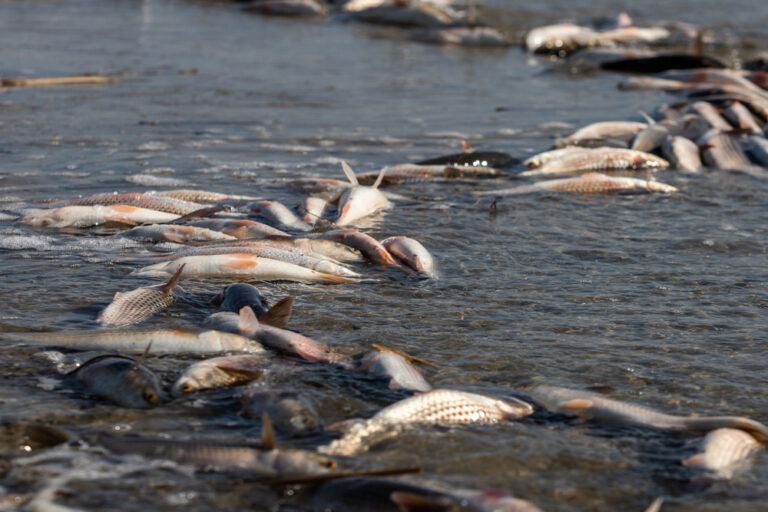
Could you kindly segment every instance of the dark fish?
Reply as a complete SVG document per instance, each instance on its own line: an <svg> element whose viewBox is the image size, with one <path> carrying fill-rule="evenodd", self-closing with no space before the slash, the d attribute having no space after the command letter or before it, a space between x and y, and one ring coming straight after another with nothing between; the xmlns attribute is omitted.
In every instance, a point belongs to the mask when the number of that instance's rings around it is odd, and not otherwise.
<svg viewBox="0 0 768 512"><path fill-rule="evenodd" d="M319 429L321 425L320 417L315 407L306 397L290 391L275 391L259 385L252 385L247 388L241 396L242 409L240 414L249 418L261 418L265 412L269 415L278 431L294 434L302 433Z"/></svg>
<svg viewBox="0 0 768 512"><path fill-rule="evenodd" d="M243 308L247 306L252 308L259 319L268 311L268 305L266 300L260 293L257 288L252 285L243 283L229 285L224 287L221 292L210 300L209 303L220 308L221 311L238 312Z"/></svg>
<svg viewBox="0 0 768 512"><path fill-rule="evenodd" d="M144 409L154 407L160 403L162 394L159 381L152 371L143 365L140 360L118 355L104 355L91 359L75 370L68 374L65 378L73 380L82 386L87 392L106 399L123 407Z"/></svg>

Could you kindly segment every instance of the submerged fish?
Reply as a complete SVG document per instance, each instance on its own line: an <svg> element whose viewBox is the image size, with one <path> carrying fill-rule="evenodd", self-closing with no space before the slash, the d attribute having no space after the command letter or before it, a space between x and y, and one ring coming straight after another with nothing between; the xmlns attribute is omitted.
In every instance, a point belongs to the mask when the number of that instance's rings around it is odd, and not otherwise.
<svg viewBox="0 0 768 512"><path fill-rule="evenodd" d="M575 415L583 419L593 419L605 422L641 426L664 430L708 431L725 427L744 430L763 439L768 439L768 427L756 421L743 417L729 416L707 417L689 417L666 414L646 407L607 398L595 393L547 385L537 385L529 392L534 400L551 411Z"/></svg>
<svg viewBox="0 0 768 512"><path fill-rule="evenodd" d="M59 228L73 227L82 228L104 224L109 222L130 225L149 224L169 222L177 219L179 215L126 205L97 206L68 206L51 209L36 210L27 214L21 219L22 223L36 227Z"/></svg>
<svg viewBox="0 0 768 512"><path fill-rule="evenodd" d="M517 419L533 413L533 406L514 398L497 398L455 390L436 389L400 401L381 410L370 419L354 424L344 436L320 448L321 452L338 455L351 455L367 449L372 438L378 441L381 436L388 437L397 432L390 427L401 425L420 424L490 424L509 419Z"/></svg>
<svg viewBox="0 0 768 512"><path fill-rule="evenodd" d="M253 238L280 237L290 238L290 234L262 223L246 219L207 219L192 223L191 225L221 232L229 236L240 239Z"/></svg>
<svg viewBox="0 0 768 512"><path fill-rule="evenodd" d="M403 356L395 352L375 350L367 353L361 358L359 369L375 376L389 379L389 389L401 389L424 392L432 389L432 387L426 380L420 371Z"/></svg>
<svg viewBox="0 0 768 512"><path fill-rule="evenodd" d="M47 346L56 346L79 350L99 350L118 351L130 353L142 353L151 342L153 353L202 353L241 352L257 353L263 351L262 347L248 338L239 335L211 330L178 328L174 329L103 330L95 330L72 332L28 333L14 333L14 338L30 343Z"/></svg>
<svg viewBox="0 0 768 512"><path fill-rule="evenodd" d="M68 205L88 206L101 205L101 206L116 205L128 205L153 210L181 215L185 215L203 207L203 205L178 198L164 196L148 193L118 193L108 194L99 194L67 201L64 203Z"/></svg>
<svg viewBox="0 0 768 512"><path fill-rule="evenodd" d="M522 172L519 176L534 176L564 174L572 174L605 170L639 170L664 169L669 166L669 162L652 154L631 149L613 148L595 148L565 154L556 159L552 160L536 169Z"/></svg>
<svg viewBox="0 0 768 512"><path fill-rule="evenodd" d="M385 266L392 265L397 265L397 263L389 253L384 246L372 237L353 228L343 228L324 233L321 237L325 239L341 243L359 251L370 261L376 264Z"/></svg>
<svg viewBox="0 0 768 512"><path fill-rule="evenodd" d="M321 425L320 417L314 405L305 397L294 392L286 391L275 391L260 385L252 385L245 389L241 396L242 409L241 414L248 418L261 418L265 413L269 415L274 425L278 431L294 434L302 433L319 429Z"/></svg>
<svg viewBox="0 0 768 512"><path fill-rule="evenodd" d="M103 355L89 360L70 373L65 377L77 382L88 392L106 399L123 407L143 409L153 407L159 404L162 396L161 387L157 376L137 360L128 357L116 355Z"/></svg>
<svg viewBox="0 0 768 512"><path fill-rule="evenodd" d="M436 278L437 274L435 263L432 256L421 243L413 239L402 236L394 236L381 241L381 243L390 254L403 266L411 269L427 277Z"/></svg>
<svg viewBox="0 0 768 512"><path fill-rule="evenodd" d="M223 387L227 387L252 381L258 379L261 375L266 362L263 356L249 354L243 354L218 357L197 362L186 368L173 384L171 391L173 395L178 396L200 390Z"/></svg>
<svg viewBox="0 0 768 512"><path fill-rule="evenodd" d="M266 300L260 293L257 288L249 284L243 283L236 283L224 287L221 292L211 299L209 303L220 308L223 311L234 312L238 312L244 307L251 307L258 318L262 316L268 311L268 305Z"/></svg>
<svg viewBox="0 0 768 512"><path fill-rule="evenodd" d="M300 231L312 231L312 226L302 220L291 210L281 203L274 201L261 201L247 205L250 212L258 215L272 222L285 229Z"/></svg>
<svg viewBox="0 0 768 512"><path fill-rule="evenodd" d="M730 479L738 472L748 468L751 458L759 451L763 449L762 444L750 434L742 430L730 428L719 428L708 433L701 444L701 452L682 461L683 466L699 468L708 472L699 479Z"/></svg>
<svg viewBox="0 0 768 512"><path fill-rule="evenodd" d="M146 226L138 226L127 231L121 232L119 236L154 242L171 242L183 244L193 241L228 240L236 239L234 237L221 232L200 227L164 224L154 224Z"/></svg>
<svg viewBox="0 0 768 512"><path fill-rule="evenodd" d="M388 199L377 189L386 172L383 168L375 182L371 187L359 185L356 176L346 162L342 162L342 167L352 186L344 192L339 200L338 209L338 213L335 223L339 226L347 225L383 209L389 208L391 204Z"/></svg>
<svg viewBox="0 0 768 512"><path fill-rule="evenodd" d="M626 177L614 177L596 173L587 173L577 177L542 181L533 184L514 187L506 189L477 192L476 195L497 195L495 196L526 194L544 192L561 192L591 194L630 194L660 192L669 193L677 191L675 187L651 180Z"/></svg>
<svg viewBox="0 0 768 512"><path fill-rule="evenodd" d="M183 264L166 284L162 285L140 288L124 293L117 292L112 301L101 313L95 321L106 326L120 327L139 323L170 306L174 301L173 292L183 270Z"/></svg>
<svg viewBox="0 0 768 512"><path fill-rule="evenodd" d="M244 279L265 281L272 280L282 280L333 283L343 283L354 282L353 279L320 272L294 264L245 253L232 253L215 255L182 257L171 261L163 262L145 267L134 272L138 275L148 275L152 276L167 275L175 272L184 264L181 277L239 277Z"/></svg>

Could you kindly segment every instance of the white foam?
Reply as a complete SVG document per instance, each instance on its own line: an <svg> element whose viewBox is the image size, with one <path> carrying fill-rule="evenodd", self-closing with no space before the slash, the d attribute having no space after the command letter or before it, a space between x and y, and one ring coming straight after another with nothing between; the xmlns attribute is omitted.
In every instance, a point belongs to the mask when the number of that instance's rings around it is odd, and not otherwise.
<svg viewBox="0 0 768 512"><path fill-rule="evenodd" d="M137 149L140 151L162 151L170 149L170 145L160 141L150 141L140 145Z"/></svg>
<svg viewBox="0 0 768 512"><path fill-rule="evenodd" d="M13 250L27 250L32 249L40 251L49 250L53 249L51 244L56 241L54 238L38 235L13 235L0 237L0 249Z"/></svg>
<svg viewBox="0 0 768 512"><path fill-rule="evenodd" d="M277 150L282 151L297 153L303 153L315 151L317 150L317 148L310 146L295 144L287 144L265 143L261 143L259 146L263 149Z"/></svg>
<svg viewBox="0 0 768 512"><path fill-rule="evenodd" d="M157 168L152 168L146 169L141 173L143 174L175 174L176 170L170 167L155 167Z"/></svg>
<svg viewBox="0 0 768 512"><path fill-rule="evenodd" d="M176 178L165 178L147 174L137 174L126 177L125 180L130 183L145 186L154 186L169 187L184 186L189 184L188 180Z"/></svg>

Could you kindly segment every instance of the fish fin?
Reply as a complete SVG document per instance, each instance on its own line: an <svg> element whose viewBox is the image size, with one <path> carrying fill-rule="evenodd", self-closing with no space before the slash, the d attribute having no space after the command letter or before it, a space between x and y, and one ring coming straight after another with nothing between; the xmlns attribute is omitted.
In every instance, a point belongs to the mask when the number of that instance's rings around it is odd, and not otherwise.
<svg viewBox="0 0 768 512"><path fill-rule="evenodd" d="M176 243L180 244L184 244L186 241L185 237L180 234L172 232L167 232L163 234L164 237L167 241Z"/></svg>
<svg viewBox="0 0 768 512"><path fill-rule="evenodd" d="M341 162L342 168L346 176L353 186L358 186L359 184L356 176L354 172L345 160Z"/></svg>
<svg viewBox="0 0 768 512"><path fill-rule="evenodd" d="M178 282L180 278L186 263L183 263L177 270L166 284L162 286L161 290L163 294L167 295L171 295Z"/></svg>
<svg viewBox="0 0 768 512"><path fill-rule="evenodd" d="M692 49L691 53L695 56L699 57L703 57L704 53L703 45L704 37L704 31L703 27L697 31L697 32L692 44Z"/></svg>
<svg viewBox="0 0 768 512"><path fill-rule="evenodd" d="M216 213L223 211L228 211L232 210L232 206L224 204L220 204L212 207L206 207L199 209L195 210L180 217L168 223L169 224L180 224L184 222L193 218L204 217L209 217Z"/></svg>
<svg viewBox="0 0 768 512"><path fill-rule="evenodd" d="M412 493L401 491L395 491L390 494L390 500L395 503L400 512L448 512L453 508L451 504L445 500L434 497L428 497Z"/></svg>
<svg viewBox="0 0 768 512"><path fill-rule="evenodd" d="M646 508L644 512L659 512L664 501L664 497L658 497Z"/></svg>
<svg viewBox="0 0 768 512"><path fill-rule="evenodd" d="M249 382L258 379L263 373L261 369L250 369L242 367L230 366L220 363L215 366L238 382Z"/></svg>
<svg viewBox="0 0 768 512"><path fill-rule="evenodd" d="M462 140L461 142L462 148L462 152L465 153L470 153L474 151L474 149L470 143L466 140Z"/></svg>
<svg viewBox="0 0 768 512"><path fill-rule="evenodd" d="M706 465L706 458L704 453L700 453L691 456L687 458L682 461L682 465L688 467L702 467Z"/></svg>
<svg viewBox="0 0 768 512"><path fill-rule="evenodd" d="M132 369L136 369L137 368L142 364L143 364L151 349L152 343L152 341L150 341L142 354L136 361Z"/></svg>
<svg viewBox="0 0 768 512"><path fill-rule="evenodd" d="M55 446L76 439L76 435L68 431L45 425L35 424L32 424L23 426L23 435L26 441L48 447Z"/></svg>
<svg viewBox="0 0 768 512"><path fill-rule="evenodd" d="M372 344L372 347L380 351L385 352L389 352L397 354L403 357L412 362L431 367L439 368L439 365L411 355L407 353L394 349L390 348L377 344Z"/></svg>
<svg viewBox="0 0 768 512"><path fill-rule="evenodd" d="M578 413L578 412L589 408L593 406L593 401L588 399L573 399L561 404L559 408L566 411L571 412Z"/></svg>
<svg viewBox="0 0 768 512"><path fill-rule="evenodd" d="M382 181L386 173L387 169L386 167L383 167L380 171L378 176L376 180L372 186L374 189L378 188Z"/></svg>
<svg viewBox="0 0 768 512"><path fill-rule="evenodd" d="M287 321L291 314L294 301L294 297L286 297L278 302L261 317L259 321L264 324L283 329L287 328Z"/></svg>
<svg viewBox="0 0 768 512"><path fill-rule="evenodd" d="M244 306L239 312L238 326L237 327L238 333L245 335L247 333L256 331L259 327L259 322L254 312L250 306Z"/></svg>
<svg viewBox="0 0 768 512"><path fill-rule="evenodd" d="M656 121L652 118L645 112L643 111L639 111L639 113L649 125L657 124L656 123Z"/></svg>
<svg viewBox="0 0 768 512"><path fill-rule="evenodd" d="M322 282L337 283L349 283L358 282L354 279L349 278L333 275L334 274L319 273L322 278Z"/></svg>
<svg viewBox="0 0 768 512"><path fill-rule="evenodd" d="M268 413L264 412L262 416L261 449L266 450L273 450L276 445L275 438L275 434L272 422L270 417Z"/></svg>

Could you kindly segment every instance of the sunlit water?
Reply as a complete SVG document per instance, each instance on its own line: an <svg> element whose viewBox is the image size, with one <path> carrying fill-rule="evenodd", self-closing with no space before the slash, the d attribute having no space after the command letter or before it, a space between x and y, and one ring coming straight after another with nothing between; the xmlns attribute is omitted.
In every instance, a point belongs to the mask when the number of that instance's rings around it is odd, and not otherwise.
<svg viewBox="0 0 768 512"><path fill-rule="evenodd" d="M240 13L236 5L176 1L5 2L0 5L0 45L4 48L2 77L126 72L118 83L103 86L6 89L0 95L0 246L3 257L0 318L3 330L86 329L115 293L157 282L129 275L146 251L143 244L85 233L38 232L14 223L21 203L102 192L144 190L176 185L273 198L295 206L301 197L283 185L290 178L311 175L341 178L341 158L360 172L457 151L463 138L481 149L505 151L521 158L548 147L554 138L592 121L632 119L669 98L661 94L620 93L617 74L574 76L551 71L548 60L528 56L518 48L479 50L422 45L407 41L403 31L334 22L270 19ZM290 294L296 297L292 328L354 354L376 343L401 349L441 365L425 372L434 386L525 396L525 387L539 381L572 387L607 386L612 397L640 402L671 413L732 414L768 421L765 340L768 185L745 176L716 173L692 177L664 171L658 178L682 189L673 196L592 197L526 196L504 198L495 215L470 192L506 183L410 184L389 189L403 197L367 231L374 236L409 235L421 241L439 262L440 280L416 281L371 267L360 269L374 279L355 285L330 286L280 283L259 285L272 302ZM426 478L461 487L502 489L550 510L641 510L659 495L668 497L664 510L765 510L768 463L763 456L749 473L729 483L695 486L679 461L693 452L697 437L576 423L564 417L540 412L523 421L499 426L413 430L355 459L353 467L423 466ZM56 502L77 508L136 510L309 509L309 491L286 492L134 458L111 456L93 447L64 447L27 454L11 434L0 437L0 491L24 495L62 484ZM59 385L57 372L35 352L7 337L1 352L0 416L7 425L28 419L85 433L106 430L187 439L254 441L260 422L239 416L238 389L210 392L149 411L133 411L86 399ZM742 45L766 40L767 12L757 1L730 2L724 23L721 2L665 2L637 3L547 1L520 8L498 0L485 10L515 39L528 27L567 18L582 21L626 8L639 17L697 22L710 27L726 45L715 50L721 58L737 60L750 54ZM370 414L404 396L373 380L335 368L299 364L276 357L265 381L277 389L296 388L316 402L325 423ZM212 311L206 302L226 281L185 281L177 303L148 325L197 325ZM192 357L151 357L148 362L169 384ZM311 448L331 439L320 434L285 443Z"/></svg>

